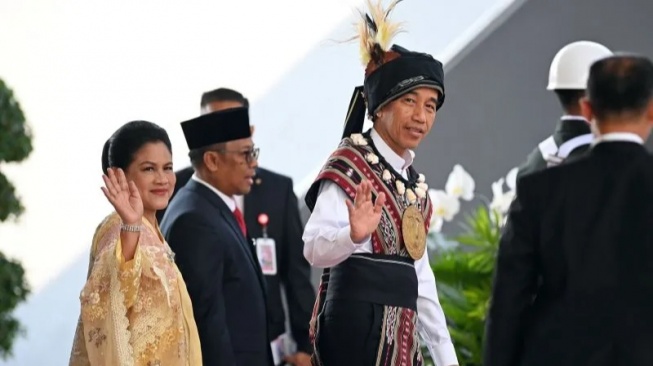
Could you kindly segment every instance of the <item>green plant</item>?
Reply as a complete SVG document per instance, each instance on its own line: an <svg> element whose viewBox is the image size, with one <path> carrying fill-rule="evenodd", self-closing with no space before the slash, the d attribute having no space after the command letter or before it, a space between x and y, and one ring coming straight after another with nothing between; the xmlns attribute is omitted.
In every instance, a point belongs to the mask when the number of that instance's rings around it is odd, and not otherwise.
<svg viewBox="0 0 653 366"><path fill-rule="evenodd" d="M29 293L29 288L25 278L24 270L19 262L7 258L0 252L0 358L5 359L11 356L13 343L16 337L23 332L19 322L12 316L12 312L18 304L24 301ZM25 118L19 104L14 97L11 89L0 79L0 162L21 162L32 152L31 134L26 124ZM15 220L23 213L24 209L17 195L14 187L0 171L0 223L10 219Z"/></svg>
<svg viewBox="0 0 653 366"><path fill-rule="evenodd" d="M19 323L11 314L15 307L26 299L29 291L24 274L24 270L20 263L8 259L0 252L0 358L5 359L11 356L13 343L15 339L18 335L25 334Z"/></svg>
<svg viewBox="0 0 653 366"><path fill-rule="evenodd" d="M470 201L476 196L474 192L475 186L473 178L460 165L456 165L448 178L445 190L429 190L435 213L431 225L431 230L428 235L429 247L436 252L431 257L431 266L437 282L439 299L446 317L450 334L455 348L460 366L482 366L483 340L486 314L488 309L491 293L494 268L504 217L514 196L517 169L512 169L507 176L492 184L493 198L491 202L481 197L482 203L470 214L466 214L460 224L463 230L461 235L454 238L452 244L439 231L444 221L452 221L460 209L459 199ZM504 192L503 187L505 181L509 190ZM426 358L426 364L432 364L432 359Z"/></svg>
<svg viewBox="0 0 653 366"><path fill-rule="evenodd" d="M499 214L485 206L480 206L472 215L466 215L464 234L454 239L460 244L454 248L440 252L433 264L432 268L438 282L438 289L440 301L449 323L448 327L457 352L460 365L473 366L481 366L483 336L485 324L485 319L490 299L494 266L501 228Z"/></svg>

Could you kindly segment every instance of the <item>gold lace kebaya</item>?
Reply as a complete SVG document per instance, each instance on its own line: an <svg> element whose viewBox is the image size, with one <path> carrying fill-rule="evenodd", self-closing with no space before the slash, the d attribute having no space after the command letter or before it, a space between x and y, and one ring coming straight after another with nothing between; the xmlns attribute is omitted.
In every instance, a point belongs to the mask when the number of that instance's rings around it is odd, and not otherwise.
<svg viewBox="0 0 653 366"><path fill-rule="evenodd" d="M97 229L93 240L87 281L80 295L81 310L70 359L70 366L164 366L192 366L203 365L198 334L187 289L174 260L174 255L158 229L145 219L133 260L125 261L120 240L120 217L114 213L104 220Z"/></svg>

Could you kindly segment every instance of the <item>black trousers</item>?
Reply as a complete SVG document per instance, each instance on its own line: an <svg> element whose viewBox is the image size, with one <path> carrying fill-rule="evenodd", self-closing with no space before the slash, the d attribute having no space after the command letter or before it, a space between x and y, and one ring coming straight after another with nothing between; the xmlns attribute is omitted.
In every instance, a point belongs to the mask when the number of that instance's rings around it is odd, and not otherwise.
<svg viewBox="0 0 653 366"><path fill-rule="evenodd" d="M326 301L324 311L321 317L319 327L319 336L317 346L320 358L324 366L375 366L381 338L383 315L383 305L359 301L338 299Z"/></svg>

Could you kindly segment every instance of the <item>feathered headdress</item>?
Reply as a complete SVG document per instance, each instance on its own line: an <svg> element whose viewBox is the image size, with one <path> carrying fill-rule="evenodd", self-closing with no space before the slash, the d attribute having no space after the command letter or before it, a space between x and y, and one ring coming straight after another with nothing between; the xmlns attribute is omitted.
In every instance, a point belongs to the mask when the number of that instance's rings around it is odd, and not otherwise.
<svg viewBox="0 0 653 366"><path fill-rule="evenodd" d="M361 19L357 25L357 34L353 39L359 38L360 44L360 54L363 65L366 66L366 75L384 63L399 55L393 56L387 53L390 49L393 38L402 31L400 23L391 22L388 17L394 7L403 0L393 0L386 10L381 4L382 0L376 0L376 3L372 3L372 0L366 0L369 15L360 10L359 11Z"/></svg>
<svg viewBox="0 0 653 366"><path fill-rule="evenodd" d="M366 0L369 14L360 11L361 21L357 25L357 35L349 39L349 42L359 38L361 60L366 69L363 85L355 86L345 119L342 138L350 138L353 133L362 133L366 113L373 118L374 114L381 108L407 92L423 87L435 89L438 93L436 110L442 107L445 97L443 64L426 53L411 51L396 44L392 45L393 38L401 31L401 24L391 22L388 17L392 10L401 0L393 0L387 9L382 8L381 0ZM317 180L311 187L304 198L311 212L316 202L320 186Z"/></svg>
<svg viewBox="0 0 653 366"><path fill-rule="evenodd" d="M393 0L385 10L381 4L381 0L366 0L368 12L359 11L361 20L357 24L357 34L349 40L359 39L360 45L360 56L365 69L365 76L363 85L357 86L353 92L345 122L343 138L355 133L361 132L366 114L372 118L378 109L405 93L419 87L427 87L439 91L438 103L436 108L440 108L444 100L444 76L442 64L430 55L425 53L410 51L398 45L392 43L394 37L402 31L401 23L391 22L389 18L390 13L401 0Z"/></svg>

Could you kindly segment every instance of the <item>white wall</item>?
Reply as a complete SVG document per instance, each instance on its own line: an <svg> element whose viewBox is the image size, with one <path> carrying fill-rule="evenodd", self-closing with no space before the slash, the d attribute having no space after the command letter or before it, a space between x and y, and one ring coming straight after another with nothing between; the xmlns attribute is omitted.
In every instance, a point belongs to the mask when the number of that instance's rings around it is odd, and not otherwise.
<svg viewBox="0 0 653 366"><path fill-rule="evenodd" d="M198 115L200 93L223 85L244 92L252 101L251 122L257 126L256 141L262 148L261 165L286 173L298 181L310 174L337 142L352 88L362 81L363 68L358 60L357 45L328 42L328 38L344 39L351 35L352 9L358 0L198 1L87 1L0 0L0 77L13 88L34 132L34 151L26 163L0 167L17 187L27 211L17 223L0 224L0 250L23 261L34 291L28 303L18 309L17 314L26 326L29 335L16 344L15 358L8 365L65 365L78 312L78 295L85 278L89 243L97 223L110 209L100 191L100 154L103 142L118 127L129 120L144 119L158 123L169 131L174 147L174 163L179 167L186 165L186 147L178 122ZM438 54L497 2L480 0L413 0L400 3L393 16L407 22L407 32L396 38L400 45Z"/></svg>

